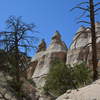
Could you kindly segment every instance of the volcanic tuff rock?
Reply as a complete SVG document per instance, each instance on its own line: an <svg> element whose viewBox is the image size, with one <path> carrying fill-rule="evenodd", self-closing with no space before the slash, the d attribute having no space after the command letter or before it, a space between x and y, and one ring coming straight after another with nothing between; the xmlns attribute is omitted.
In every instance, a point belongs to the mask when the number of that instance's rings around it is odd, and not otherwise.
<svg viewBox="0 0 100 100"><path fill-rule="evenodd" d="M91 44L91 33L90 28L81 27L77 32L69 49L67 53L67 59L66 64L71 64L71 65L84 61L86 61L89 66L92 66L92 62L90 61L92 61ZM56 99L57 100L100 100L100 79L96 81L92 84L85 87L81 88L77 91L78 90L69 90L64 94ZM96 28L97 44L97 54L98 68L100 72L100 23L96 23Z"/></svg>
<svg viewBox="0 0 100 100"><path fill-rule="evenodd" d="M88 65L92 66L92 61L91 63L92 59L92 55L91 50L92 52L91 47L91 31L89 27L86 27L88 28L82 26L82 28L81 26L75 35L75 37L73 39L72 44L71 44L69 49L67 53L67 59L66 64L72 64L70 65L75 64L83 61L87 62ZM97 58L99 64L100 61L100 23L96 23L96 29L97 43Z"/></svg>
<svg viewBox="0 0 100 100"><path fill-rule="evenodd" d="M85 87L81 88L77 91L78 90L69 90L64 94L56 99L57 100L100 100L100 79L96 81L92 84Z"/></svg>
<svg viewBox="0 0 100 100"><path fill-rule="evenodd" d="M52 39L51 43L47 49L46 48L46 44L44 40L40 43L38 50L35 56L32 58L31 63L31 67L29 69L28 78L32 78L34 81L38 89L41 90L44 85L46 80L45 78L47 75L51 66L51 62L57 58L61 59L64 63L73 65L84 61L87 62L87 65L92 66L92 55L91 50L92 52L91 45L91 31L89 27L83 27L83 26L79 28L79 29L76 33L74 38L73 39L72 44L71 44L69 49L68 50L65 44L61 39L61 36L57 30L52 38ZM97 55L98 67L100 71L100 23L96 23L96 27L97 43ZM88 86L85 88L80 89L80 91L82 90L86 91L84 90L88 88L92 91L92 86L100 88L100 87L96 86L99 84L97 83L98 84L93 84ZM66 99L63 99L63 96L61 96L61 99L58 98L57 100L72 100L67 98L65 93L65 95ZM73 93L77 93L75 95L81 92L78 92L73 90ZM42 96L41 99L41 100L45 100ZM77 99L78 100L85 100L86 99ZM75 99L71 99L74 100L77 100ZM98 88L97 91L99 91ZM90 96L91 94L91 93L89 94ZM93 90L95 91L95 89ZM92 99L88 99L90 100ZM95 95L94 96L95 98ZM86 100L89 100L87 99Z"/></svg>
<svg viewBox="0 0 100 100"><path fill-rule="evenodd" d="M59 32L57 30L55 33L53 37L52 36L52 40L51 43L47 49L46 48L46 44L44 40L42 40L39 46L38 50L36 54L32 59L31 62L31 66L29 70L28 77L29 77L33 76L32 77L36 84L39 88L44 86L45 82L45 78L47 74L49 71L51 65L51 61L56 58L58 58L65 62L67 64L71 64L71 65L79 63L85 61L90 66L92 66L92 61L91 63L92 59L91 46L91 31L89 27L82 27L84 26L80 27L78 31L76 33L74 38L73 39L72 44L71 44L69 49L68 50L65 44L61 39L61 36ZM100 64L100 23L96 23L97 40L97 53L98 67Z"/></svg>
<svg viewBox="0 0 100 100"><path fill-rule="evenodd" d="M37 52L35 57L33 57L31 62L37 62L36 66L35 66L36 68L33 74L32 78L36 84L37 87L40 88L44 86L45 82L45 78L47 75L51 66L51 62L56 58L58 58L65 62L66 60L67 47L66 46L62 40L61 39L61 34L60 36L59 32L56 31L53 37L52 38L52 39L51 43L48 48L44 51Z"/></svg>

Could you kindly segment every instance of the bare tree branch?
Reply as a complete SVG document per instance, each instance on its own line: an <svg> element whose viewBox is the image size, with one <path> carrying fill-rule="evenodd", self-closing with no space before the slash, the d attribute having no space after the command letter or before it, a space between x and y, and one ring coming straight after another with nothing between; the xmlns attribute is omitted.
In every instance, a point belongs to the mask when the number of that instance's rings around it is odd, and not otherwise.
<svg viewBox="0 0 100 100"><path fill-rule="evenodd" d="M80 16L76 18L78 20L82 18L84 15L85 17L85 15L87 11L84 11Z"/></svg>
<svg viewBox="0 0 100 100"><path fill-rule="evenodd" d="M76 5L79 6L85 4L89 4L89 2L82 2Z"/></svg>
<svg viewBox="0 0 100 100"><path fill-rule="evenodd" d="M82 7L78 6L77 6L73 8L69 11L72 11L76 9L85 10L83 11L88 11L89 13L89 9L87 8Z"/></svg>
<svg viewBox="0 0 100 100"><path fill-rule="evenodd" d="M94 5L95 8L97 6L100 5L100 2L99 2L95 4Z"/></svg>
<svg viewBox="0 0 100 100"><path fill-rule="evenodd" d="M100 9L100 8L98 8L93 12L95 13L99 11Z"/></svg>
<svg viewBox="0 0 100 100"><path fill-rule="evenodd" d="M86 21L80 20L82 21L78 21L77 24L82 23L89 24L91 23Z"/></svg>

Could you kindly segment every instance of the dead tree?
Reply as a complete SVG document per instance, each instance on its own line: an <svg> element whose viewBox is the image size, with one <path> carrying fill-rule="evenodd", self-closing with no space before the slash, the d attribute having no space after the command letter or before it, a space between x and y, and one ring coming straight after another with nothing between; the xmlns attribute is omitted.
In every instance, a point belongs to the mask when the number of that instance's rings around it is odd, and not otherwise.
<svg viewBox="0 0 100 100"><path fill-rule="evenodd" d="M90 24L91 34L92 40L91 38L92 44L92 57L93 71L93 81L97 80L98 78L97 63L97 56L96 41L96 37L95 22L95 17L97 14L97 13L100 9L98 6L100 5L100 2L97 2L95 5L94 0L89 0L86 2L82 2L77 5L73 8L72 7L71 11L77 8L83 11L83 14L77 19L84 17L86 18L87 16L89 19L89 21L82 20L78 21L78 23L82 23L80 22Z"/></svg>
<svg viewBox="0 0 100 100"><path fill-rule="evenodd" d="M34 42L36 39L36 37L34 35L35 30L34 32L35 25L33 24L27 24L22 21L21 17L19 17L11 16L11 18L10 16L6 22L7 26L7 30L5 31L0 32L1 38L0 37L0 42L2 46L2 48L3 46L8 55L8 60L9 62L12 66L13 72L14 72L12 76L16 86L15 87L18 94L18 100L22 100L21 93L21 83L20 76L21 78L20 73L21 67L24 67L23 63L24 63L22 59L20 59L21 57L19 56L23 54L20 52L25 50L26 52L26 49L29 50L29 48L33 48L31 49L35 48L34 43Z"/></svg>

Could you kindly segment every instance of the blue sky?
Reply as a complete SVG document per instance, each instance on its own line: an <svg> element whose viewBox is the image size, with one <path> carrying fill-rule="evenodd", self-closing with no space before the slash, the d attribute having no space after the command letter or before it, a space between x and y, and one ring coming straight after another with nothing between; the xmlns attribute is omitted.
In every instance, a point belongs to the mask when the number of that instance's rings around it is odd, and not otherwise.
<svg viewBox="0 0 100 100"><path fill-rule="evenodd" d="M0 30L2 30L3 29L5 25L4 24L5 20L11 15L20 16L22 16L23 20L28 23L30 23L32 22L36 24L36 30L40 32L36 34L38 35L40 39L44 38L47 43L48 44L49 44L52 36L57 29L61 34L62 36L62 40L64 40L68 47L72 41L72 39L75 33L81 24L77 25L75 19L81 12L77 10L77 11L70 12L69 10L73 7L82 0L0 0ZM100 21L100 16L99 14L97 19ZM98 1L100 0L96 0L94 1ZM85 1L87 0L83 0Z"/></svg>

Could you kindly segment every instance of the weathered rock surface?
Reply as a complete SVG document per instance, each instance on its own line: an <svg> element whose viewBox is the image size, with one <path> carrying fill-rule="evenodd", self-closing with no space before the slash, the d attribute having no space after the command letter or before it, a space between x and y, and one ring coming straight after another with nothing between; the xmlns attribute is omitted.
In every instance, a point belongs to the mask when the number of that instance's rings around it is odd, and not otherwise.
<svg viewBox="0 0 100 100"><path fill-rule="evenodd" d="M0 100L18 100L15 93L14 89L10 87L10 83L9 85L8 80L12 80L12 77L8 75L10 74L5 74L5 73L0 71ZM24 96L22 100L37 100L37 97L35 93L36 93L36 90L33 85L28 82L28 81L24 79L23 82L22 89L20 89L24 92L22 93L25 94L25 98Z"/></svg>
<svg viewBox="0 0 100 100"><path fill-rule="evenodd" d="M87 28L82 26L82 28L81 26L75 35L75 37L74 37L71 45L69 49L68 50L67 55L67 59L66 64L72 64L70 65L85 61L86 62L91 66L92 66L91 60L92 62L92 57L91 50L92 52L91 45L91 33L90 28ZM97 38L97 54L98 58L97 56L98 62L99 64L100 59L100 55L99 57L100 53L100 47L99 49L100 41L100 23L96 23L96 30L97 34L96 32Z"/></svg>
<svg viewBox="0 0 100 100"><path fill-rule="evenodd" d="M91 33L90 28L86 27L88 28L82 26L77 32L74 37L71 45L69 49L68 50L65 44L61 39L61 36L57 30L52 38L52 39L51 43L47 49L46 48L46 44L44 40L40 43L39 48L35 56L32 58L31 63L31 67L29 68L29 72L28 76L29 78L33 77L32 78L36 85L39 90L41 90L42 89L44 85L46 80L45 78L47 75L51 66L51 62L57 58L60 59L67 64L71 64L71 65L79 63L85 61L90 66L92 66L92 55L91 50L92 52L91 45ZM97 52L98 68L100 71L100 23L96 23L97 47ZM63 96L60 97L60 99L59 98L56 100L70 100L72 100L67 98L69 97L66 97L66 94L64 94L65 98L63 99ZM82 90L86 91L84 90L88 88L90 89L93 86L95 86L94 83L93 84L83 88L82 89ZM40 99L41 100L48 100L50 99L46 99L48 98L42 95ZM79 92L80 91L73 90L70 94L74 96L73 94L74 92L78 94ZM74 100L86 100L84 99L71 99ZM88 100L93 100L91 99L85 99ZM96 90L93 87L94 91ZM96 86L98 85L97 83ZM79 90L81 91L81 89ZM90 95L89 93L88 95ZM99 100L98 98L97 100ZM76 94L75 95L76 97ZM91 97L92 99L92 96Z"/></svg>
<svg viewBox="0 0 100 100"><path fill-rule="evenodd" d="M10 88L8 82L7 84L7 80L11 80L12 78L8 75L10 74L6 74L2 71L0 71L0 100L17 100L17 99L14 94L14 93L10 91L13 89Z"/></svg>
<svg viewBox="0 0 100 100"><path fill-rule="evenodd" d="M86 61L89 66L92 66L92 55L91 50L92 52L91 45L91 33L90 28L81 27L77 32L69 49L67 53L67 57L66 64L72 64L70 65L76 64L80 62ZM79 89L79 91L75 90L70 91L70 90L65 93L65 94L61 96L56 100L100 100L100 94L99 96L100 90L100 80L97 81L92 84L85 87ZM98 65L98 69L100 72L100 23L96 23L96 30L97 34L96 32L97 40L97 55Z"/></svg>
<svg viewBox="0 0 100 100"><path fill-rule="evenodd" d="M68 91L63 95L57 98L56 100L100 100L100 79L96 81L92 84L85 87L81 88L77 91L78 90L72 90Z"/></svg>
<svg viewBox="0 0 100 100"><path fill-rule="evenodd" d="M14 88L12 88L10 83L8 83L12 81L12 76L6 71L4 70L7 70L7 67L6 67L1 70L0 71L0 100L18 100L16 96L16 94ZM23 84L22 85L21 90L23 93L23 95L25 95L22 100L36 100L36 98L37 98L35 94L36 92L36 90L32 84L27 80L23 77L23 78L20 79L23 80Z"/></svg>
<svg viewBox="0 0 100 100"><path fill-rule="evenodd" d="M46 51L41 51L37 53L35 57L32 58L32 62L38 61L37 62L36 68L35 70L32 77L34 81L35 82L37 87L40 88L42 88L44 86L45 82L45 78L47 75L51 66L51 62L55 59L58 58L65 62L66 60L67 47L66 46L62 40L61 41L61 37L59 33L60 32L55 32L54 36L52 37L52 41L50 45L47 49Z"/></svg>
<svg viewBox="0 0 100 100"><path fill-rule="evenodd" d="M44 40L41 40L41 43L39 44L37 52L44 51L46 50L46 44Z"/></svg>

